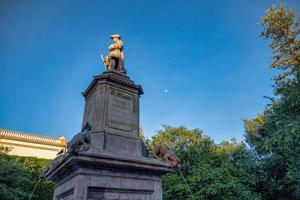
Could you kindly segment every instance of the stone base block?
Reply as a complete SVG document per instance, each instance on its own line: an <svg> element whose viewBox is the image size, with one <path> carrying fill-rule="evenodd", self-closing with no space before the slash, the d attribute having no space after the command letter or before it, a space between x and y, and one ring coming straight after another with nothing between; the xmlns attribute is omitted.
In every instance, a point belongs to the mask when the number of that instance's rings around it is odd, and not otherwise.
<svg viewBox="0 0 300 200"><path fill-rule="evenodd" d="M161 181L161 175L162 175L173 170L167 163L161 162L157 160L146 158L136 159L113 156L109 154L96 156L88 153L81 153L79 154L66 156L62 161L45 173L46 178L55 182L56 186L53 200L162 200Z"/></svg>
<svg viewBox="0 0 300 200"><path fill-rule="evenodd" d="M107 170L98 170L96 171L92 169L83 168L75 170L72 178L64 181L55 187L54 200L124 200L162 200L161 193L161 181L160 177L154 176L144 175L140 173L130 172L131 171L123 172L118 172Z"/></svg>

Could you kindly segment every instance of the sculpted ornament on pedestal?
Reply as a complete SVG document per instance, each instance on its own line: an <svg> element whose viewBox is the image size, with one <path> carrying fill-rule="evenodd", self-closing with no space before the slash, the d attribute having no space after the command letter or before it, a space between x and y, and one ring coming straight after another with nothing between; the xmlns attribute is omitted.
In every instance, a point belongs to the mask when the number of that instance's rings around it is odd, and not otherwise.
<svg viewBox="0 0 300 200"><path fill-rule="evenodd" d="M180 167L180 160L177 156L172 153L165 147L161 145L155 145L152 151L152 154L154 158L159 159L161 157L167 162L173 166L174 167Z"/></svg>
<svg viewBox="0 0 300 200"><path fill-rule="evenodd" d="M113 43L108 47L109 51L108 55L103 58L101 55L102 61L107 71L113 71L118 72L124 74L126 74L126 71L124 67L124 58L123 47L123 43L121 40L121 36L117 34L114 34L110 36L114 43Z"/></svg>

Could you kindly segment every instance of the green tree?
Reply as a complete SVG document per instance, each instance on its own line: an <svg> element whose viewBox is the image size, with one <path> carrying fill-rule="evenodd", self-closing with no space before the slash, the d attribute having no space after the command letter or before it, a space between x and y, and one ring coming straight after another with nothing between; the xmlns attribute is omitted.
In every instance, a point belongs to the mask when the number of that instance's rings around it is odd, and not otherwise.
<svg viewBox="0 0 300 200"><path fill-rule="evenodd" d="M283 70L275 79L278 86L281 86L281 81L289 83L295 76L297 81L300 85L300 43L299 39L300 29L300 18L296 18L296 11L292 9L287 11L285 5L282 5L277 9L275 5L266 11L266 16L261 19L261 24L264 28L261 34L263 38L271 40L270 46L273 51L273 61L271 67Z"/></svg>
<svg viewBox="0 0 300 200"><path fill-rule="evenodd" d="M259 195L254 192L255 188L256 178L253 167L253 161L251 155L246 148L245 144L234 141L228 142L225 141L217 146L209 137L205 136L201 130L197 129L190 130L183 126L178 127L164 126L162 130L158 131L158 134L153 137L153 144L162 144L172 149L181 160L182 164L181 171L187 182L193 194L194 198L198 200L203 199L250 199L248 200L260 199ZM185 199L193 199L178 170L163 177L163 197L165 200L174 199L178 200Z"/></svg>
<svg viewBox="0 0 300 200"><path fill-rule="evenodd" d="M140 140L141 138L142 146L142 154L147 157L150 156L152 150L151 141L148 139L146 139L143 129L140 128L139 135Z"/></svg>
<svg viewBox="0 0 300 200"><path fill-rule="evenodd" d="M28 200L32 191L39 180L39 176L41 171L47 164L50 161L45 159L40 159L33 157L25 157L9 156L4 153L2 149L0 156L0 194L1 200ZM54 184L48 181L42 180L39 184L35 192L32 197L33 200L51 200L54 190Z"/></svg>
<svg viewBox="0 0 300 200"><path fill-rule="evenodd" d="M264 28L262 32L261 36L272 41L270 46L273 51L273 60L271 67L281 69L280 73L275 79L275 85L274 90L275 98L270 98L271 102L260 115L253 119L248 119L244 120L244 124L246 132L246 140L257 153L257 165L260 179L257 184L257 191L261 193L265 199L300 199L300 108L300 43L299 39L300 29L300 19L296 17L296 12L293 10L286 10L285 6L281 5L278 9L274 6L267 10L266 14L261 23Z"/></svg>
<svg viewBox="0 0 300 200"><path fill-rule="evenodd" d="M203 137L203 131L199 129L194 129L190 130L183 126L175 127L170 126L166 125L163 125L163 130L158 130L157 134L153 136L152 141L153 145L157 144L161 144L167 147L173 151L175 151L186 148L197 143L199 143L203 140L207 140L210 138L206 137Z"/></svg>

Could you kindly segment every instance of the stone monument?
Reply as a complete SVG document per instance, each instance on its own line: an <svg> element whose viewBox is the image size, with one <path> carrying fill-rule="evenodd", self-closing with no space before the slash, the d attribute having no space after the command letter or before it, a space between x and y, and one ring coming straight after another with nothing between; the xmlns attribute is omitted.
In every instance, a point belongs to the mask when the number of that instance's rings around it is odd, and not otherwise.
<svg viewBox="0 0 300 200"><path fill-rule="evenodd" d="M82 93L85 99L85 106L81 132L75 135L72 140L68 143L66 152L56 157L43 173L42 177L55 182L54 200L162 200L162 193L161 176L173 169L170 164L152 158L146 157L143 153L143 144L139 137L139 99L143 92L142 87L136 84L127 76L124 66L123 43L120 39L120 35L111 35L117 45L109 47L109 54L103 60L105 66L107 70L101 74L94 77L87 89Z"/></svg>

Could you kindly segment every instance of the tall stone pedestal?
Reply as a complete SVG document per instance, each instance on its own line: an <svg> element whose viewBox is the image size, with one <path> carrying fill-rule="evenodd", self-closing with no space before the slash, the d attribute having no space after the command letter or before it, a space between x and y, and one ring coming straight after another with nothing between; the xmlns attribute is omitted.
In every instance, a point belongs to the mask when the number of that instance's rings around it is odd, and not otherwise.
<svg viewBox="0 0 300 200"><path fill-rule="evenodd" d="M143 92L141 86L135 84L126 76L113 72L106 72L98 76L95 76L92 82L83 94L85 98L85 107L82 128L82 132L78 133L68 144L68 152L56 158L53 162L43 173L44 178L54 181L56 185L53 199L58 200L69 200L73 199L77 200L162 200L161 181L161 176L166 173L172 171L171 165L151 158L143 157L142 152L143 145L139 137L139 97Z"/></svg>

